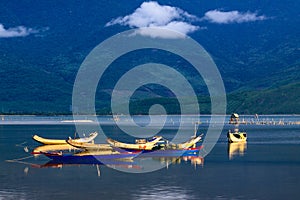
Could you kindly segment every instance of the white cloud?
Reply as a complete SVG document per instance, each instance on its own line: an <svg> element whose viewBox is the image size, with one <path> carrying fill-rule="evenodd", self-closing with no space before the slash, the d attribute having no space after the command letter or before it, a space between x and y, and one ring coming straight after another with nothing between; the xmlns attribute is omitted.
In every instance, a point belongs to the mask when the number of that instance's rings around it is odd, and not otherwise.
<svg viewBox="0 0 300 200"><path fill-rule="evenodd" d="M123 17L119 17L110 21L105 25L108 26L119 24L125 26L129 26L133 28L142 28L144 29L138 32L143 33L143 35L147 35L148 30L148 36L159 37L158 30L163 31L163 29L166 29L175 31L185 35L192 32L196 31L199 27L191 24L191 22L197 20L197 17L186 12L179 8L165 5L161 5L154 1L145 2L131 14ZM161 33L163 38L176 38L179 34L170 35L170 32L165 34ZM160 28L155 30L153 29L147 29L147 27L154 27Z"/></svg>
<svg viewBox="0 0 300 200"><path fill-rule="evenodd" d="M23 26L19 26L11 28L5 29L6 28L2 25L4 24L0 24L0 38L4 38L17 37L24 37L30 35L28 34L36 33L39 31L34 29L30 28L27 28Z"/></svg>
<svg viewBox="0 0 300 200"><path fill-rule="evenodd" d="M228 12L217 10L212 10L207 12L206 12L204 17L202 18L205 20L207 20L213 23L223 24L236 23L250 22L252 21L265 20L266 18L264 15L258 16L257 13L253 13L249 12L242 13L238 11L226 11Z"/></svg>

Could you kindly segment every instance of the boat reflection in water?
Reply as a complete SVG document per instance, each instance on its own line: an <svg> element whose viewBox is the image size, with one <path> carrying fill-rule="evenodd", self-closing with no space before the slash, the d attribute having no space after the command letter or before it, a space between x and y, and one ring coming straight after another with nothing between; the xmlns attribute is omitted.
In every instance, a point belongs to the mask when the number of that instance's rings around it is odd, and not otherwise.
<svg viewBox="0 0 300 200"><path fill-rule="evenodd" d="M152 160L157 161L158 161L163 164L166 164L167 168L170 164L181 164L183 160L185 162L190 162L193 166L199 165L203 166L204 164L204 158L199 156L183 156L181 157L152 157Z"/></svg>
<svg viewBox="0 0 300 200"><path fill-rule="evenodd" d="M105 159L105 161L100 159L91 159L89 163L85 159L82 163L79 159L75 162L66 162L54 160L50 160L50 161L44 164L40 165L33 164L30 166L37 168L45 168L50 167L57 168L61 168L65 166L70 166L91 165L105 165L112 168L118 168L118 166L123 168L138 169L142 169L145 160L150 160L154 163L155 162L164 165L168 166L172 164L180 164L183 162L190 162L193 166L200 165L204 165L204 157L194 156L172 157L164 157L160 156L152 157L141 157L143 156L132 159L131 158L111 159Z"/></svg>
<svg viewBox="0 0 300 200"><path fill-rule="evenodd" d="M244 154L247 149L247 143L245 140L244 142L230 143L228 143L228 152L229 160L231 160L235 157L240 156L244 156Z"/></svg>
<svg viewBox="0 0 300 200"><path fill-rule="evenodd" d="M152 171L151 169L159 165L168 169L169 165L174 165L186 163L190 163L196 168L197 165L204 166L204 157L194 156L172 157L163 157L157 156L155 157L138 157L133 159L129 158L119 159L107 159L103 160L93 159L88 162L86 160L81 163L79 159L75 162L64 162L55 160L51 160L44 164L38 164L30 163L31 168L57 168L59 169L67 167L76 167L87 166L96 167L98 176L100 176L100 166L104 166L118 170L127 172L136 173L140 173Z"/></svg>
<svg viewBox="0 0 300 200"><path fill-rule="evenodd" d="M176 150L169 150L146 153L125 152L121 151L119 152L109 146L107 149L103 149L106 145L100 150L85 150L74 147L68 144L64 144L62 145L43 145L35 148L32 153L35 157L39 155L44 155L50 158L51 160L44 164L37 164L31 163L31 167L36 168L61 168L73 166L97 166L98 177L100 174L100 166L106 165L105 166L113 169L135 173L140 173L153 171L155 169L167 168L171 165L186 163L190 163L195 167L199 165L203 166L204 162L204 158L198 156L198 152L201 147L196 148L187 152Z"/></svg>

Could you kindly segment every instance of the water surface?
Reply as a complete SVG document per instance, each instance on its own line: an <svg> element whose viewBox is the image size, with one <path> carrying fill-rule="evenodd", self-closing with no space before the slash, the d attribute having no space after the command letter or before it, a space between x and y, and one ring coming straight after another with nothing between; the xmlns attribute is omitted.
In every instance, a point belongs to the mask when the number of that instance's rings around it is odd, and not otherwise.
<svg viewBox="0 0 300 200"><path fill-rule="evenodd" d="M101 165L98 170L96 165L76 165L57 167L39 168L50 160L42 156L21 160L25 163L7 162L6 161L31 155L23 150L25 146L30 150L39 145L30 138L37 133L42 136L56 138L65 138L75 133L75 128L72 123L66 124L34 124L30 123L19 125L0 125L0 147L1 151L0 160L0 199L90 199L94 198L101 199L195 199L300 199L300 193L299 189L300 183L300 125L245 125L240 127L248 132L248 141L246 145L228 145L226 138L226 131L230 127L226 125L217 144L213 149L204 159L204 163L200 165L195 165L190 161L177 161L157 171L146 173L125 173L107 166ZM118 137L122 140L126 140L125 136L112 124L106 124L104 128L114 137ZM171 137L175 130L171 125L164 128L162 134L167 137ZM190 119L186 119L186 132L193 132L194 127ZM204 122L199 128L198 133L206 131L207 127ZM140 165L138 158L131 167ZM292 116L293 121L300 121L299 117ZM276 116L277 118L286 120L287 116ZM126 168L126 165L117 167ZM53 121L50 117L48 121ZM35 119L32 121L41 121Z"/></svg>

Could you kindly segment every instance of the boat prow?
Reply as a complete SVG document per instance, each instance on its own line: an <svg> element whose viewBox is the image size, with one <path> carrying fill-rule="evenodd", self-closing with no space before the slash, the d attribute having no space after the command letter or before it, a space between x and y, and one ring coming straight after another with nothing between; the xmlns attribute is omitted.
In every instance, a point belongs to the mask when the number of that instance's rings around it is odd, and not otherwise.
<svg viewBox="0 0 300 200"><path fill-rule="evenodd" d="M49 145L56 145L67 144L66 140L58 139L50 139L41 137L37 135L35 135L31 138L34 140L42 144Z"/></svg>
<svg viewBox="0 0 300 200"><path fill-rule="evenodd" d="M179 149L183 149L190 148L198 143L201 139L203 134L200 135L196 137L190 137L192 138L187 141L183 143L179 143L178 146Z"/></svg>
<svg viewBox="0 0 300 200"><path fill-rule="evenodd" d="M31 138L36 141L43 144L48 145L56 145L67 144L67 141L62 139L50 139L41 137L37 135L35 135ZM92 132L94 133L90 133L88 137L86 137L74 139L75 141L81 143L85 143L90 142L96 138L98 134L97 132Z"/></svg>

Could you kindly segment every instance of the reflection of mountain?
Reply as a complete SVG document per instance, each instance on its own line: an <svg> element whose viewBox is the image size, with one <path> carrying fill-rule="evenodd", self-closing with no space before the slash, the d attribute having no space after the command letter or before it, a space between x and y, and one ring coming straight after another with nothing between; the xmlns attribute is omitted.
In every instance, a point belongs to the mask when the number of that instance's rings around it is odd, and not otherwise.
<svg viewBox="0 0 300 200"><path fill-rule="evenodd" d="M93 0L88 3L83 2L76 4L66 0L64 5L49 1L45 2L29 0L25 2L8 1L0 1L0 23L9 28L21 25L43 30L38 34L17 38L1 38L0 59L0 91L1 113L69 113L70 109L73 85L77 70L89 51L105 39L128 28L119 26L104 27L106 23L119 16L124 16L132 12L140 5L141 1L133 1L129 4L125 4L118 1L99 1ZM236 111L240 113L300 113L299 99L289 94L299 94L299 51L299 19L298 14L300 4L296 4L292 1L283 1L277 0L271 1L266 4L254 4L249 1L243 3L205 0L207 1L195 1L191 4L178 1L171 1L167 4L181 8L192 14L202 16L208 10L226 8L227 11L236 10L243 12L250 11L259 11L259 15L264 15L270 18L263 21L246 23L226 24L216 24L205 22L195 22L195 25L207 28L193 33L191 37L200 43L211 54L217 65L223 78L226 87L226 91L230 93L228 100L229 104L229 113ZM198 94L203 96L199 99L205 111L201 113L209 112L209 101L206 90L201 81L194 80L195 72L189 69L184 61L152 51L150 53L142 52L143 56L122 58L120 63L115 63L115 68L111 69L114 73L107 75L104 89L98 91L98 113L110 113L105 107L109 105L110 101L111 88L106 86L113 85L120 75L118 72L124 72L124 63L129 66L136 66L150 61L163 63L178 69L194 83ZM172 96L170 91L145 87L138 91L152 103L157 100L152 98L163 97L167 98ZM27 8L20 12L19 7ZM144 108L135 112L140 114ZM174 108L177 101L172 102ZM273 104L277 106L266 106ZM288 92L293 89L293 93Z"/></svg>
<svg viewBox="0 0 300 200"><path fill-rule="evenodd" d="M244 154L247 149L247 142L239 142L237 143L228 143L228 155L230 160L231 160L235 157L242 156L244 156Z"/></svg>

